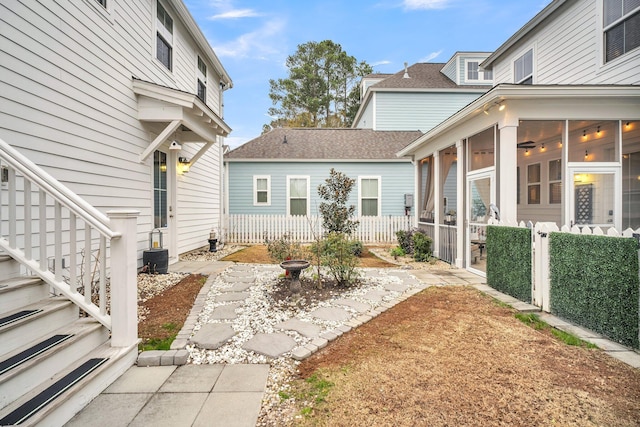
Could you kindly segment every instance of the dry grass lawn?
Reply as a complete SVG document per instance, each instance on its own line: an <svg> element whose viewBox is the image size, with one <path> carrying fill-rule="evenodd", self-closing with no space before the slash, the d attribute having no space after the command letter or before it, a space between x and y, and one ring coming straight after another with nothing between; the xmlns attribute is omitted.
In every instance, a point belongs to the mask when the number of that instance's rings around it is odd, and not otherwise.
<svg viewBox="0 0 640 427"><path fill-rule="evenodd" d="M310 426L640 426L640 372L595 349L568 346L548 333L532 329L515 318L513 310L496 304L491 298L471 288L455 287L433 287L408 299L369 322L346 334L300 364L301 380L296 381L291 395L298 397L296 410L306 415L297 417L295 425ZM320 396L320 402L312 403L321 387L327 396ZM280 426L292 421L281 420ZM307 392L316 393L312 399Z"/></svg>

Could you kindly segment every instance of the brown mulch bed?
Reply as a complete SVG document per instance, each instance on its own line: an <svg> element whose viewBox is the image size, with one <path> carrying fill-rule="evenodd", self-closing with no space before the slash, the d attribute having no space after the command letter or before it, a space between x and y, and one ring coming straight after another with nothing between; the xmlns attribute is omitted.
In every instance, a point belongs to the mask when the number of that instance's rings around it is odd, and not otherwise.
<svg viewBox="0 0 640 427"><path fill-rule="evenodd" d="M640 372L598 350L567 346L547 332L537 331L523 324L513 316L513 310L499 306L489 297L471 288L455 287L434 287L414 296L338 339L303 362L299 368L302 379L314 374L334 384L324 402L314 406L310 417L299 417L295 424L321 426L377 425L382 426L534 426L543 425L582 426L640 426ZM301 379L297 386L304 390L308 385Z"/></svg>
<svg viewBox="0 0 640 427"><path fill-rule="evenodd" d="M147 308L149 314L138 325L138 335L144 342L150 339L166 339L179 332L190 312L196 298L206 280L206 276L195 274L187 276L178 283L160 294L153 297L142 303L142 306Z"/></svg>

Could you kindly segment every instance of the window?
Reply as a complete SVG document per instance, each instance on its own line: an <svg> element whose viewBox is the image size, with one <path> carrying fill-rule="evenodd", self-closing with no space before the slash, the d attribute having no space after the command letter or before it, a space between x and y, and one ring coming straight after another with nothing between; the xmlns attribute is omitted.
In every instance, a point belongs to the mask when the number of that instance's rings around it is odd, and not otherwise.
<svg viewBox="0 0 640 427"><path fill-rule="evenodd" d="M562 195L562 183L561 179L562 175L562 164L561 159L555 159L549 161L549 168L548 172L549 184L549 204L560 204Z"/></svg>
<svg viewBox="0 0 640 427"><path fill-rule="evenodd" d="M254 200L253 202L254 206L270 206L271 202L270 195L270 176L254 176L254 181L253 185L254 191Z"/></svg>
<svg viewBox="0 0 640 427"><path fill-rule="evenodd" d="M156 57L168 70L172 71L172 56L173 34L173 20L158 0L157 5L157 34Z"/></svg>
<svg viewBox="0 0 640 427"><path fill-rule="evenodd" d="M359 177L360 210L360 216L380 216L380 184L381 180L380 177Z"/></svg>
<svg viewBox="0 0 640 427"><path fill-rule="evenodd" d="M527 177L528 191L528 204L540 204L540 181L541 177L540 170L540 163L528 165L527 171L528 173Z"/></svg>
<svg viewBox="0 0 640 427"><path fill-rule="evenodd" d="M107 0L96 0L97 2L98 3L106 9L107 7Z"/></svg>
<svg viewBox="0 0 640 427"><path fill-rule="evenodd" d="M479 63L470 61L471 62L467 62L467 80L478 80L478 73Z"/></svg>
<svg viewBox="0 0 640 427"><path fill-rule="evenodd" d="M309 176L287 176L287 199L288 197L287 212L288 215L309 215L309 203L308 199L309 191Z"/></svg>
<svg viewBox="0 0 640 427"><path fill-rule="evenodd" d="M153 171L154 181L153 187L154 197L154 228L162 228L167 227L167 156L165 152L155 151L154 154L154 167Z"/></svg>
<svg viewBox="0 0 640 427"><path fill-rule="evenodd" d="M514 82L518 84L533 84L533 49L529 49L528 51L514 61Z"/></svg>
<svg viewBox="0 0 640 427"><path fill-rule="evenodd" d="M604 0L603 2L605 58L606 63L640 46L640 0Z"/></svg>
<svg viewBox="0 0 640 427"><path fill-rule="evenodd" d="M207 74L207 67L206 65L200 56L198 56L197 61L197 70L198 68L197 75L198 73L197 80L197 95L202 101L206 103Z"/></svg>
<svg viewBox="0 0 640 427"><path fill-rule="evenodd" d="M486 70L486 68L483 72L484 76L484 80L493 80L493 70Z"/></svg>

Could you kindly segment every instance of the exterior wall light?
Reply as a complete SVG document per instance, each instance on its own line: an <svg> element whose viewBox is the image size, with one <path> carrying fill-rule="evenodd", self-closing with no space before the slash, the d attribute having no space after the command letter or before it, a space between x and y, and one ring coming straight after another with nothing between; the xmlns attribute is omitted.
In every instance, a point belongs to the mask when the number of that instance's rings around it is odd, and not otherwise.
<svg viewBox="0 0 640 427"><path fill-rule="evenodd" d="M184 173L188 173L190 169L190 165L191 165L189 161L186 157L179 157L178 160L178 172L184 174Z"/></svg>

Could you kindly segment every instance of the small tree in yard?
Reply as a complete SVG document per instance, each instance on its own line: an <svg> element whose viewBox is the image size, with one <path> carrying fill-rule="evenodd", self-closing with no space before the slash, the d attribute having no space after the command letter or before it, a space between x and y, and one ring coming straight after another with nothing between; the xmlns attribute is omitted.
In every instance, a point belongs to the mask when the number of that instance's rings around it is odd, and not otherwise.
<svg viewBox="0 0 640 427"><path fill-rule="evenodd" d="M350 178L342 172L338 172L333 167L330 171L330 177L325 180L325 184L321 184L318 188L318 192L321 198L327 202L320 202L319 210L323 220L323 226L327 233L333 232L351 234L355 231L359 223L351 219L355 211L355 205L347 206L346 203L352 189L355 184L355 180Z"/></svg>

